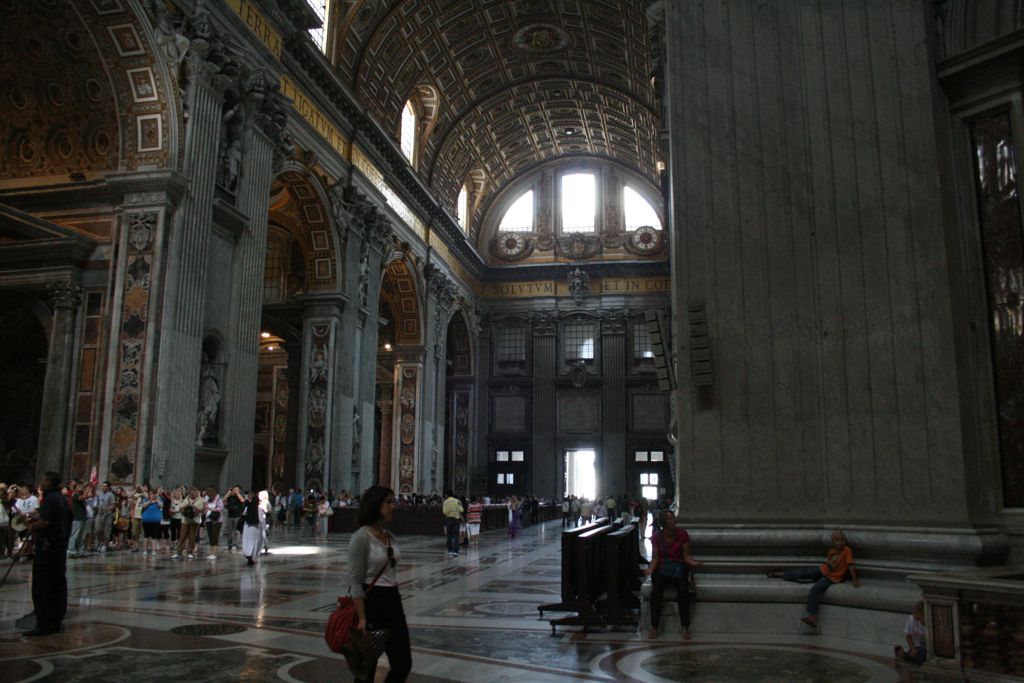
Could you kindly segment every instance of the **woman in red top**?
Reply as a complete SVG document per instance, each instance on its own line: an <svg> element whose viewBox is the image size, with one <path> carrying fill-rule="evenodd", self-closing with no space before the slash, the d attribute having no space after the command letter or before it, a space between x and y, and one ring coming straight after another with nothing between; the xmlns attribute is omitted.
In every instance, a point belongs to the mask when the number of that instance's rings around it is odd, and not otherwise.
<svg viewBox="0 0 1024 683"><path fill-rule="evenodd" d="M807 602L807 614L801 618L801 622L816 628L821 595L833 584L842 582L849 572L854 587L860 587L860 582L856 573L852 553L843 530L834 530L831 535L832 545L827 554L825 562L819 566L791 569L784 571L773 570L768 572L769 578L783 578L784 580L796 582L810 580L814 582L810 590Z"/></svg>
<svg viewBox="0 0 1024 683"><path fill-rule="evenodd" d="M482 512L484 507L480 500L480 496L474 496L471 503L468 506L466 520L467 539L473 546L477 545L480 531L481 519Z"/></svg>
<svg viewBox="0 0 1024 683"><path fill-rule="evenodd" d="M703 563L692 558L690 551L690 538L687 532L676 525L675 515L669 510L664 510L659 517L660 529L652 535L652 559L648 566L647 573L652 576L653 588L651 598L651 629L649 635L652 639L657 638L664 592L666 587L670 585L675 589L679 614L683 630L683 638L687 640L691 639L689 609L689 567L700 567Z"/></svg>

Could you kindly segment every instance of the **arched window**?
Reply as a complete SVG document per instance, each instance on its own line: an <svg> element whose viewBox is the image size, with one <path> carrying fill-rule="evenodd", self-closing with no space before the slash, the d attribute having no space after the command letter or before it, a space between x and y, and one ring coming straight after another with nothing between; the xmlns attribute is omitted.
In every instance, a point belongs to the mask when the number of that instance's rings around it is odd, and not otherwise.
<svg viewBox="0 0 1024 683"><path fill-rule="evenodd" d="M532 190L528 190L509 206L504 215L499 226L499 232L532 231L533 227L534 205L534 194Z"/></svg>
<svg viewBox="0 0 1024 683"><path fill-rule="evenodd" d="M595 231L596 203L596 186L594 173L575 173L563 175L561 179L560 198L562 222L561 229L563 233L586 233Z"/></svg>
<svg viewBox="0 0 1024 683"><path fill-rule="evenodd" d="M468 187L464 184L461 189L458 198L457 204L458 218L460 224L465 231L468 227L469 219L468 215L469 211L468 203L469 197Z"/></svg>
<svg viewBox="0 0 1024 683"><path fill-rule="evenodd" d="M415 155L417 119L416 113L411 100L408 100L403 110L401 119L400 142L401 150L412 165Z"/></svg>
<svg viewBox="0 0 1024 683"><path fill-rule="evenodd" d="M625 224L625 230L630 231L643 226L650 226L658 230L662 229L662 224L656 212L651 204L635 190L627 185L623 185L623 200Z"/></svg>
<svg viewBox="0 0 1024 683"><path fill-rule="evenodd" d="M326 51L326 36L328 35L329 13L331 0L306 0L308 4L313 10L321 21L322 27L315 29L310 29L309 32L315 44L319 47L321 51Z"/></svg>

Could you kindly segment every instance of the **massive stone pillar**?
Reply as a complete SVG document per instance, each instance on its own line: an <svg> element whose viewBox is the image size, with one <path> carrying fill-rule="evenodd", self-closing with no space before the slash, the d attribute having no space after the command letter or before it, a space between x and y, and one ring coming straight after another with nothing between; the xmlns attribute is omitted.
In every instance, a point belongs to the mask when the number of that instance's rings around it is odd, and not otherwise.
<svg viewBox="0 0 1024 683"><path fill-rule="evenodd" d="M161 362L157 369L158 390L153 408L152 462L147 464L147 474L153 483L173 485L192 481L197 434L197 414L202 346L205 324L208 249L212 224L225 91L231 82L209 58L222 58L221 54L211 54L208 48L197 44L190 53L189 67L192 74L187 93L189 117L184 148L184 171L189 177L189 192L174 215L167 243L167 268L160 320L159 355Z"/></svg>
<svg viewBox="0 0 1024 683"><path fill-rule="evenodd" d="M993 527L973 526L978 504L965 475L963 417L954 340L949 265L963 255L947 253L947 230L960 231L958 217L943 214L942 154L936 104L944 100L932 71L930 3L891 3L883 13L846 3L752 3L745 0L656 3L655 78L667 132L677 380L679 506L699 547L707 548L712 536L735 549L775 537L819 543L829 527L845 525L853 548L881 542L877 524L901 527L875 555L943 566L989 561L1006 549L1006 539ZM690 336L707 339L712 369L691 351Z"/></svg>
<svg viewBox="0 0 1024 683"><path fill-rule="evenodd" d="M74 365L76 320L81 300L82 287L75 282L57 282L48 287L53 314L51 332L43 390L39 430L39 442L37 460L37 477L47 471L54 471L64 475L68 466L69 423L74 381L72 369Z"/></svg>
<svg viewBox="0 0 1024 683"><path fill-rule="evenodd" d="M269 94L263 104L264 111L254 117L255 125L245 131L243 139L243 160L240 177L237 181L237 205L240 212L248 218L247 228L238 238L234 251L227 342L229 363L226 372L226 389L222 413L224 417L224 444L228 449L220 483L222 488L231 483L251 481L252 454L257 388L259 335L261 318L270 190L283 130L278 122L268 118L279 116L285 104ZM272 114L266 111L273 104Z"/></svg>
<svg viewBox="0 0 1024 683"><path fill-rule="evenodd" d="M337 425L335 387L340 359L346 353L338 345L338 334L345 302L336 295L305 295L306 306L303 323L303 358L300 380L300 396L298 449L296 482L302 489L319 488L326 490L331 487L332 459L345 457L349 449L343 448L336 434Z"/></svg>
<svg viewBox="0 0 1024 683"><path fill-rule="evenodd" d="M626 476L625 438L627 409L625 386L625 369L626 363L625 336L627 317L623 311L603 312L601 324L602 426L602 450L597 495L613 496L629 492Z"/></svg>
<svg viewBox="0 0 1024 683"><path fill-rule="evenodd" d="M353 492L363 491L377 479L377 473L373 471L374 452L378 445L374 438L374 411L376 403L376 367L379 324L378 315L382 270L386 252L390 251L392 228L389 221L365 198L352 187L334 186L331 190L332 211L339 228L346 233L346 266L345 291L349 293L349 305L345 311L342 332L347 362L341 377L340 396L340 420L344 424L339 433L343 443L348 446L348 459L339 458L335 465L337 473L335 489L345 488Z"/></svg>
<svg viewBox="0 0 1024 683"><path fill-rule="evenodd" d="M422 442L423 466L418 472L418 489L424 493L437 492L441 494L445 478L444 467L445 422L446 336L451 309L454 303L455 287L449 278L435 265L427 264L424 273L426 284L426 325L425 335L426 347L423 379Z"/></svg>
<svg viewBox="0 0 1024 683"><path fill-rule="evenodd" d="M557 352L556 341L557 317L554 313L543 312L534 314L532 322L533 405L532 426L532 481L528 484L533 495L561 498L565 490L563 461L556 441L557 397L555 382L557 375Z"/></svg>

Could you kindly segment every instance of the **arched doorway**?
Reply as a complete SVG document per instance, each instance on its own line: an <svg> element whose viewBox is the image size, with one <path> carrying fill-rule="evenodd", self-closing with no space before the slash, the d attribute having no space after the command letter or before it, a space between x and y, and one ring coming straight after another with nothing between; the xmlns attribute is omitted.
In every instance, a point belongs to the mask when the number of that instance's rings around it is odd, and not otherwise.
<svg viewBox="0 0 1024 683"><path fill-rule="evenodd" d="M297 466L301 438L305 436L299 411L303 360L303 331L307 313L305 299L311 293L336 291L342 274L338 240L327 209L326 196L320 183L299 168L286 168L274 181L271 187L259 346L256 406L251 485L257 490L284 491L299 484Z"/></svg>
<svg viewBox="0 0 1024 683"><path fill-rule="evenodd" d="M0 481L34 483L42 399L48 352L47 332L37 314L22 302L26 297L7 294L0 296Z"/></svg>
<svg viewBox="0 0 1024 683"><path fill-rule="evenodd" d="M403 259L387 264L382 278L379 313L382 322L378 337L376 387L375 433L378 439L377 482L394 488L400 495L413 494L416 489L416 470L420 456L418 440L422 383L422 325L420 299L413 268Z"/></svg>

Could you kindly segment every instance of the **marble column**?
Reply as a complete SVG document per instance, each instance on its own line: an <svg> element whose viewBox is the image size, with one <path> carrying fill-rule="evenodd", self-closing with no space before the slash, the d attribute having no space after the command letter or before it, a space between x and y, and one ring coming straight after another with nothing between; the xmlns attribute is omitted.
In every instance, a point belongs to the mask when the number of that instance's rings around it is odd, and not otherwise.
<svg viewBox="0 0 1024 683"><path fill-rule="evenodd" d="M534 315L532 323L533 411L532 451L530 455L532 459L530 489L534 495L561 498L565 489L563 459L556 440L557 393L555 383L557 372L557 357L556 338L557 318L553 314L540 313Z"/></svg>
<svg viewBox="0 0 1024 683"><path fill-rule="evenodd" d="M66 476L69 463L68 456L69 422L75 379L73 375L77 314L81 299L82 287L75 282L59 282L50 284L48 291L53 313L51 332L43 390L36 472L37 477L47 471L53 471Z"/></svg>
<svg viewBox="0 0 1024 683"><path fill-rule="evenodd" d="M627 493L625 440L627 408L625 390L625 331L627 319L623 312L606 312L602 317L601 329L602 391L602 447L598 486L598 494L604 497Z"/></svg>

